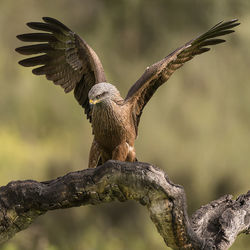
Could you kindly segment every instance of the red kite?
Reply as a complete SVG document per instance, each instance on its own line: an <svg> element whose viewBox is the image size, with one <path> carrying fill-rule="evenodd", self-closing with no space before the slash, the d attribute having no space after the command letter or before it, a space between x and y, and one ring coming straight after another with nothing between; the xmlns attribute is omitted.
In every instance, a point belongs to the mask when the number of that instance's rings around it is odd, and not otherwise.
<svg viewBox="0 0 250 250"><path fill-rule="evenodd" d="M110 159L124 161L136 161L134 142L137 136L137 132L140 119L143 109L158 88L169 79L172 73L196 55L201 54L210 50L209 46L225 42L225 40L216 38L234 32L233 28L239 24L236 19L226 22L220 22L205 33L182 46L160 61L147 68L144 73L129 90L124 100L115 86L109 83L107 83L102 65L98 57L91 47L81 38L75 33L56 19L44 17L42 22L31 22L26 24L31 28L35 30L46 31L39 33L31 33L18 35L17 38L25 42L39 42L38 44L34 44L17 48L16 51L24 55L43 54L37 56L22 60L18 63L26 67L41 65L31 71L36 75L46 75L47 79L62 87L66 93L74 89L74 96L79 103L84 109L86 114L92 125L94 137L89 156L89 167L95 167Z"/></svg>

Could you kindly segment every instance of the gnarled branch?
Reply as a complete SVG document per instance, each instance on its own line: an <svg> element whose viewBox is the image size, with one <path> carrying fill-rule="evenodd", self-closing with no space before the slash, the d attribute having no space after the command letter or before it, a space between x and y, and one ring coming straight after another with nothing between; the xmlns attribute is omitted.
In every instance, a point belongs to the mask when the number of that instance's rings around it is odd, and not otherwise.
<svg viewBox="0 0 250 250"><path fill-rule="evenodd" d="M85 205L90 204L95 205L106 202L117 201L135 200L146 206L149 210L150 216L167 245L174 249L226 249L232 245L238 234L250 232L250 191L246 194L233 201L230 195L224 196L217 200L212 202L196 211L190 220L187 214L185 193L182 187L171 182L163 171L147 163L133 163L113 161L109 161L99 167L70 173L54 180L43 182L38 182L30 180L10 182L9 184L0 188L0 244L12 237L16 233L28 227L36 217L50 210Z"/></svg>

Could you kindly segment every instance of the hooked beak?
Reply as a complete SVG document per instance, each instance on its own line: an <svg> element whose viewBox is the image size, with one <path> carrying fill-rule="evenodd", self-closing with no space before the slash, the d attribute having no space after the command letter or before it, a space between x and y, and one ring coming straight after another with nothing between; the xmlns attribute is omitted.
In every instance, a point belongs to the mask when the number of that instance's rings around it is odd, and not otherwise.
<svg viewBox="0 0 250 250"><path fill-rule="evenodd" d="M101 100L99 99L94 100L90 99L89 102L92 106L93 105L99 102Z"/></svg>

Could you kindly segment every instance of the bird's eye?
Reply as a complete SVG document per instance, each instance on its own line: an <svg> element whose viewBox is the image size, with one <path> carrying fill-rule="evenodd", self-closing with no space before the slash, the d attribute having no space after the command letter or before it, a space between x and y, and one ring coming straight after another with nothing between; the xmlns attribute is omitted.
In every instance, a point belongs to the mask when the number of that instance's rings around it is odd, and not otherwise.
<svg viewBox="0 0 250 250"><path fill-rule="evenodd" d="M98 100L101 96L102 95L97 95L96 97Z"/></svg>

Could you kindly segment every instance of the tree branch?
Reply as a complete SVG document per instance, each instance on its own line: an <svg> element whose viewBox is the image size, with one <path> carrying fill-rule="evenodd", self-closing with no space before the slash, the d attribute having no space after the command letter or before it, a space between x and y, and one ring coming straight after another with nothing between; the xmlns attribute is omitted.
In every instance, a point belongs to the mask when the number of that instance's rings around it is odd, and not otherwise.
<svg viewBox="0 0 250 250"><path fill-rule="evenodd" d="M151 218L165 242L170 247L174 249L227 249L232 245L239 233L250 233L250 191L246 194L233 201L231 196L227 195L202 207L194 213L190 220L187 214L185 193L182 187L171 182L163 171L147 163L133 163L112 161L108 161L103 165L94 169L87 169L80 171L70 173L54 180L43 182L38 182L30 180L10 182L9 184L0 188L0 244L9 239L16 233L28 227L34 220L38 216L50 210L72 207L90 204L95 205L106 202L118 201L135 200L148 208Z"/></svg>

